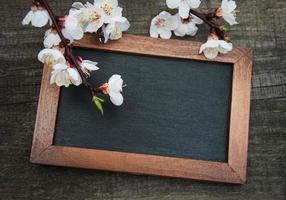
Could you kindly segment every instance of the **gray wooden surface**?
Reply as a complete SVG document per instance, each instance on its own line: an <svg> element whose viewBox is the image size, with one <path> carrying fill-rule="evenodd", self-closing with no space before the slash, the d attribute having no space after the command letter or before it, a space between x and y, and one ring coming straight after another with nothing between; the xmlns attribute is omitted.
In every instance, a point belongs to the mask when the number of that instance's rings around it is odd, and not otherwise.
<svg viewBox="0 0 286 200"><path fill-rule="evenodd" d="M90 200L97 199L139 199L143 200L164 199L193 199L197 200L206 199L223 199L227 200L238 199L258 199L262 200L277 199L285 199L286 187L286 163L285 159L286 147L286 0L242 0L238 1L240 11L239 26L231 28L234 44L242 46L252 47L254 51L254 62L252 90L249 154L248 163L248 183L243 186L197 182L188 180L132 175L55 167L39 166L29 163L29 157L42 72L42 66L36 59L37 52L42 48L41 41L45 30L26 27L22 27L20 23L30 4L30 0L21 0L7 1L1 0L0 19L0 138L0 199L33 199L37 200L48 199ZM156 14L165 8L165 0L121 0L121 5L125 8L124 13L130 19L132 26L129 32L137 34L147 34L150 20ZM71 4L73 0L50 0L51 6L59 13L65 13ZM203 1L204 10L217 5L218 1ZM202 32L192 40L202 40L206 35L205 28L202 28Z"/></svg>

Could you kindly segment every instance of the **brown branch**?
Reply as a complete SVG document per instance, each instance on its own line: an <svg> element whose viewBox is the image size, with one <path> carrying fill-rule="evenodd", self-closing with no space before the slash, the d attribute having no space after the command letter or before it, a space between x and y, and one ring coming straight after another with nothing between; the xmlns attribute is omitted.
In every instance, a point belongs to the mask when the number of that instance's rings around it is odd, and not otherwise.
<svg viewBox="0 0 286 200"><path fill-rule="evenodd" d="M206 23L210 28L211 33L212 32L215 31L215 32L219 38L223 40L227 37L225 33L225 31L221 30L220 26L214 23L213 20L214 18L213 13L206 14L202 13L200 13L192 9L190 9L190 14L192 14L196 16Z"/></svg>

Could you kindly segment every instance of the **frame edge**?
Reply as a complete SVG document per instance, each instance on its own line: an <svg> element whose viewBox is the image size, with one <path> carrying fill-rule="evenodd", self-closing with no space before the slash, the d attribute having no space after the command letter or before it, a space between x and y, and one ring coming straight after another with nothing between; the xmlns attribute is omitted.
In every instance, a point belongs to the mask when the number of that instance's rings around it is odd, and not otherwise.
<svg viewBox="0 0 286 200"><path fill-rule="evenodd" d="M252 70L253 60L252 62L253 53L251 49L246 49L246 53L234 64L234 76L232 102L232 107L231 111L235 113L231 114L230 128L229 151L229 157L228 164L240 178L242 184L246 183L247 169L247 159L248 147L249 131L250 109L251 84Z"/></svg>

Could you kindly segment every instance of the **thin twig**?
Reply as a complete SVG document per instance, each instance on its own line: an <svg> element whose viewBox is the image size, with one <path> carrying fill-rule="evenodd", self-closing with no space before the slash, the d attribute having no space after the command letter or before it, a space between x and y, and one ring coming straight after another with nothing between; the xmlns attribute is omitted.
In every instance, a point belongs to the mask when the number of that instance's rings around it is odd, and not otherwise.
<svg viewBox="0 0 286 200"><path fill-rule="evenodd" d="M220 26L214 23L210 19L214 18L210 16L212 16L212 14L208 14L200 13L192 9L190 9L190 14L192 14L196 16L206 23L210 28L210 31L215 31L219 38L221 39L225 39L226 35L224 31L222 30L221 30Z"/></svg>

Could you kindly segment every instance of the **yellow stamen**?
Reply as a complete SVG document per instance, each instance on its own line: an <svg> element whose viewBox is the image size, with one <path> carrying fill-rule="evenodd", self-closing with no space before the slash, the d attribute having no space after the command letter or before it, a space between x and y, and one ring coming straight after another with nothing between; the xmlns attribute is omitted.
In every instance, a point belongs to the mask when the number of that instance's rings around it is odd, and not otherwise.
<svg viewBox="0 0 286 200"><path fill-rule="evenodd" d="M51 68L53 65L55 60L54 59L52 55L51 54L47 54L45 60L45 64L49 67Z"/></svg>
<svg viewBox="0 0 286 200"><path fill-rule="evenodd" d="M94 11L96 12L93 12L90 16L90 21L93 23L98 23L99 20L101 16L97 13L99 12Z"/></svg>
<svg viewBox="0 0 286 200"><path fill-rule="evenodd" d="M158 28L161 28L166 26L166 20L164 19L159 18L155 24Z"/></svg>
<svg viewBox="0 0 286 200"><path fill-rule="evenodd" d="M104 11L107 15L110 15L113 8L112 6L108 4L104 4L102 7Z"/></svg>
<svg viewBox="0 0 286 200"><path fill-rule="evenodd" d="M121 38L122 36L122 32L119 26L116 26L114 32L111 33L110 38L110 39L114 40L117 40Z"/></svg>
<svg viewBox="0 0 286 200"><path fill-rule="evenodd" d="M236 17L237 15L237 13L241 12L239 10L235 10L233 11L232 12L233 16Z"/></svg>

